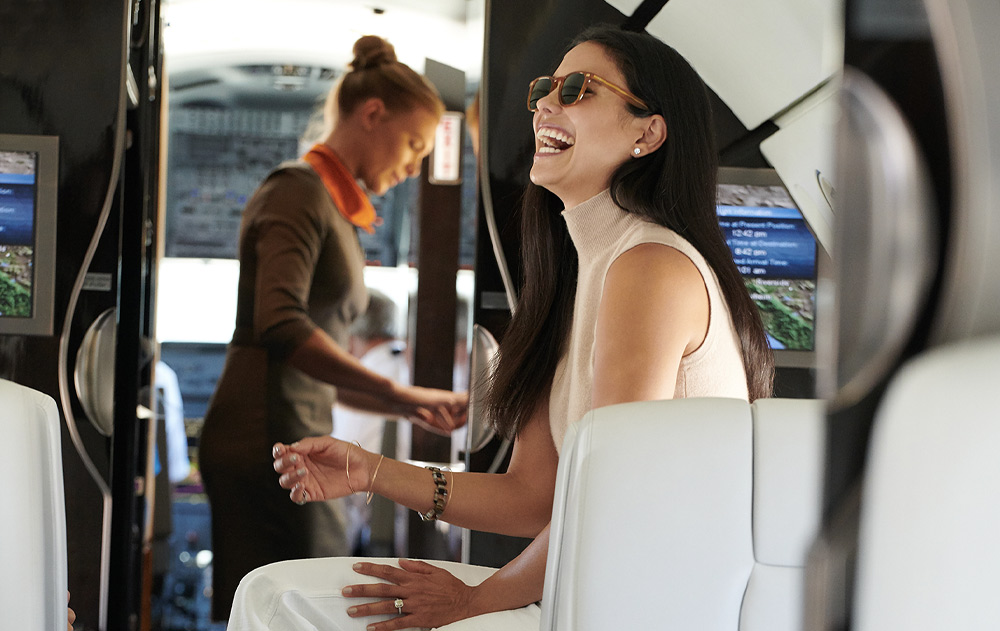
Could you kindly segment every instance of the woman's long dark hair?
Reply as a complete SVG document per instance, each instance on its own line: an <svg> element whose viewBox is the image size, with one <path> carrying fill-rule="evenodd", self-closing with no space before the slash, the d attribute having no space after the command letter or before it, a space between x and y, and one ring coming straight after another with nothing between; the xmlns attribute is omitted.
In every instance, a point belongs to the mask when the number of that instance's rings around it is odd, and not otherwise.
<svg viewBox="0 0 1000 631"><path fill-rule="evenodd" d="M773 360L757 310L736 267L716 217L716 185L717 165L711 109L705 84L687 61L676 51L649 34L624 31L613 27L597 26L583 32L570 47L589 41L600 45L616 63L629 89L665 119L668 137L661 148L641 158L626 160L611 177L610 194L619 207L671 229L692 244L715 272L741 342L750 401L772 395ZM522 208L522 263L525 277L517 309L503 339L486 403L488 415L503 435L510 436L519 432L539 405L545 402L570 330L578 266L577 254L569 237L558 198L542 188L529 183ZM651 115L629 105L635 116Z"/></svg>

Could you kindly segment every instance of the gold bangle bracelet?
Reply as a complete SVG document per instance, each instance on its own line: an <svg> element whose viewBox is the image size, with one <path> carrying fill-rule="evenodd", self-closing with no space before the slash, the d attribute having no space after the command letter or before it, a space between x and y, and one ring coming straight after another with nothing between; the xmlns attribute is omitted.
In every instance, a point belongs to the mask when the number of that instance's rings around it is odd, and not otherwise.
<svg viewBox="0 0 1000 631"><path fill-rule="evenodd" d="M450 488L447 495L445 505L442 510L442 514L446 511L451 501L454 494L455 482L455 471L448 471L451 473Z"/></svg>
<svg viewBox="0 0 1000 631"><path fill-rule="evenodd" d="M373 487L374 487L374 483L383 460L384 460L384 454L380 454L380 458L373 475L370 484L369 489L367 493L366 500L366 505L370 504L373 498L374 494Z"/></svg>
<svg viewBox="0 0 1000 631"><path fill-rule="evenodd" d="M353 443L349 443L346 460L346 471L347 483L350 490L352 494L356 493L351 482L350 473L350 468L349 464L350 460L350 453L352 448L356 443L361 450L360 442L354 441Z"/></svg>

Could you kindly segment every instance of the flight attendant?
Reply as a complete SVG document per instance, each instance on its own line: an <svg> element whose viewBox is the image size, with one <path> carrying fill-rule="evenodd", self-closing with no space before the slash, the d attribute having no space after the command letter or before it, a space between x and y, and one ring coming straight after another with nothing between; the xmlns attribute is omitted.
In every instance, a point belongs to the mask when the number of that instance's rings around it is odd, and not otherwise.
<svg viewBox="0 0 1000 631"><path fill-rule="evenodd" d="M380 37L364 36L355 43L351 68L331 91L324 111L331 126L323 139L300 160L284 164L268 175L249 201L242 217L239 244L240 271L236 325L223 371L207 411L200 441L200 462L212 512L213 578L213 619L227 619L234 592L242 576L257 567L280 560L348 554L342 505L332 500L289 506L285 492L276 484L269 450L276 441L290 442L331 431L333 402L388 416L404 417L438 433L447 433L463 422L468 398L463 394L399 384L365 367L346 350L350 324L368 305L363 276L365 261L357 230L373 231L378 219L367 194L379 195L419 172L422 160L431 152L443 105L433 85L396 58L393 47Z"/></svg>

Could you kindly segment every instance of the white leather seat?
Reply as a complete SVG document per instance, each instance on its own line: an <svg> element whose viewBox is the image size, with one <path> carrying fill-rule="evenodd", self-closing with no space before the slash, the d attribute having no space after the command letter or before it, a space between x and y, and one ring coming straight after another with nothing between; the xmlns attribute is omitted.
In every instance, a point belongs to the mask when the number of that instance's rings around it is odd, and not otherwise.
<svg viewBox="0 0 1000 631"><path fill-rule="evenodd" d="M57 630L66 628L67 556L64 493L61 457L59 415L53 398L0 378L0 424L5 452L0 461L0 503L4 511L0 523L0 611L5 629Z"/></svg>
<svg viewBox="0 0 1000 631"><path fill-rule="evenodd" d="M908 631L1000 629L1000 415L996 403L996 391L1000 382L1000 336L942 347L923 354L905 366L893 380L876 415L863 488L854 607L854 628L862 631L904 629Z"/></svg>
<svg viewBox="0 0 1000 631"><path fill-rule="evenodd" d="M586 631L624 628L793 631L802 628L804 566L807 552L820 526L824 453L825 409L819 400L763 399L752 406L736 399L682 399L669 401L630 403L593 410L569 430L560 460L542 610L542 630Z"/></svg>

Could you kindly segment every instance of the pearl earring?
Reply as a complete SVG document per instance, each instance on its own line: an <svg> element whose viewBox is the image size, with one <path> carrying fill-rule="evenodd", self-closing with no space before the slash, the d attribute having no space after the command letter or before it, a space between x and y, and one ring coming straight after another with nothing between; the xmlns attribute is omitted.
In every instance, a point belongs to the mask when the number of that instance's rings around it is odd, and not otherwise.
<svg viewBox="0 0 1000 631"><path fill-rule="evenodd" d="M641 151L642 150L638 147L635 147L633 150L634 155L636 156L640 155Z"/></svg>

